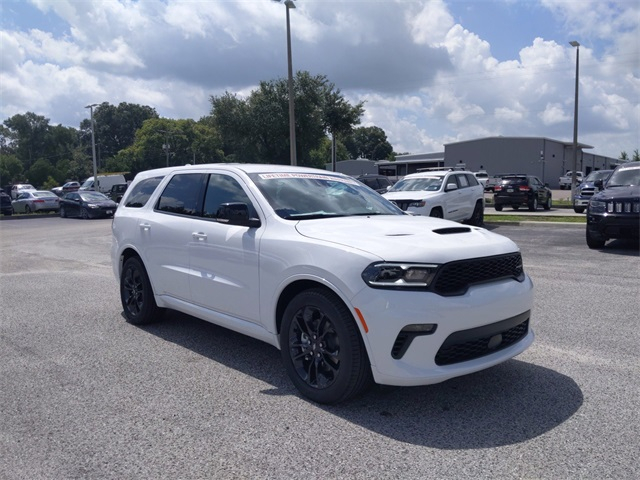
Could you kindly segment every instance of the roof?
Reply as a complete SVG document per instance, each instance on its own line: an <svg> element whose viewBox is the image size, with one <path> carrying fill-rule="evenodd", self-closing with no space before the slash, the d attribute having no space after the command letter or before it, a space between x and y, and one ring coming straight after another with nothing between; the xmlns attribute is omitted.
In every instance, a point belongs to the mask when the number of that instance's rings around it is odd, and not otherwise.
<svg viewBox="0 0 640 480"><path fill-rule="evenodd" d="M493 136L491 137L486 137L473 139L445 144L445 147L449 145L454 145L466 143L470 143L482 141L493 140L544 140L561 144L566 147L570 146L571 148L573 145L573 141L564 141L543 137L510 136ZM579 148L586 149L590 149L594 148L593 146L586 144L578 142L577 145Z"/></svg>

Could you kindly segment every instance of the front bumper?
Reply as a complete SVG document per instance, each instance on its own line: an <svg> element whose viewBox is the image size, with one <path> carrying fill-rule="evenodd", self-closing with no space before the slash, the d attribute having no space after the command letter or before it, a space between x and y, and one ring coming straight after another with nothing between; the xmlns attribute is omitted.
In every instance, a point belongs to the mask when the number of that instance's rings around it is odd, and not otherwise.
<svg viewBox="0 0 640 480"><path fill-rule="evenodd" d="M533 305L533 285L528 275L522 283L512 280L504 280L472 287L464 296L444 297L431 293L365 289L354 298L353 305L360 310L368 328L368 332L362 331L372 365L372 370L375 381L381 384L407 386L434 384L459 376L479 371L503 362L521 353L530 346L534 339L530 315ZM413 337L410 344L399 356L397 342L403 327L417 324L436 324L434 333ZM518 329L517 340L500 345L507 336L513 334L513 328ZM467 348L476 349L476 353L461 352Z"/></svg>
<svg viewBox="0 0 640 480"><path fill-rule="evenodd" d="M621 215L611 214L595 215L590 212L587 216L587 228L594 234L608 238L640 238L640 215L636 214L625 214Z"/></svg>

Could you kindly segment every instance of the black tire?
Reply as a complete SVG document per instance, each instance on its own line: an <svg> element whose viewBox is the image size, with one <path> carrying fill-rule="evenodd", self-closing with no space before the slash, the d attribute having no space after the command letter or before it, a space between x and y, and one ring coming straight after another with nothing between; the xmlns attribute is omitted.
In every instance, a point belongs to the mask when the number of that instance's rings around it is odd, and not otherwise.
<svg viewBox="0 0 640 480"><path fill-rule="evenodd" d="M158 307L155 301L152 288L146 270L138 257L131 257L124 262L120 278L120 291L121 301L125 316L128 322L135 325L139 325L153 323L161 320L164 309Z"/></svg>
<svg viewBox="0 0 640 480"><path fill-rule="evenodd" d="M436 207L430 211L430 217L439 218L443 218L443 212L441 208L440 207Z"/></svg>
<svg viewBox="0 0 640 480"><path fill-rule="evenodd" d="M81 218L85 220L89 219L90 218L88 210L84 207L82 207L80 213Z"/></svg>
<svg viewBox="0 0 640 480"><path fill-rule="evenodd" d="M471 218L470 218L468 223L475 226L482 226L484 222L484 206L481 200L477 201Z"/></svg>
<svg viewBox="0 0 640 480"><path fill-rule="evenodd" d="M535 195L531 201L530 200L528 207L530 212L531 211L536 211L538 208L538 200L536 196Z"/></svg>
<svg viewBox="0 0 640 480"><path fill-rule="evenodd" d="M553 196L549 195L544 205L543 204L543 209L547 211L551 210L552 206L552 197Z"/></svg>
<svg viewBox="0 0 640 480"><path fill-rule="evenodd" d="M515 210L519 210L520 206L521 205L512 205L512 209Z"/></svg>
<svg viewBox="0 0 640 480"><path fill-rule="evenodd" d="M585 208L583 207L574 207L574 211L575 213L579 213L579 214L584 212L585 210Z"/></svg>
<svg viewBox="0 0 640 480"><path fill-rule="evenodd" d="M494 205L494 209L497 211L501 211L503 210L503 206L501 205Z"/></svg>
<svg viewBox="0 0 640 480"><path fill-rule="evenodd" d="M590 231L587 226L586 233L586 243L590 249L600 249L604 247L607 239L603 236L594 233Z"/></svg>
<svg viewBox="0 0 640 480"><path fill-rule="evenodd" d="M25 205L25 214L29 214L32 213L31 208L27 205Z"/></svg>
<svg viewBox="0 0 640 480"><path fill-rule="evenodd" d="M60 206L59 214L61 218L66 218L67 216L66 211L64 207L65 206Z"/></svg>
<svg viewBox="0 0 640 480"><path fill-rule="evenodd" d="M345 401L360 394L373 383L369 359L355 321L342 301L331 292L317 288L301 292L292 299L283 314L281 330L281 352L285 370L295 386L305 397L322 404L333 404Z"/></svg>

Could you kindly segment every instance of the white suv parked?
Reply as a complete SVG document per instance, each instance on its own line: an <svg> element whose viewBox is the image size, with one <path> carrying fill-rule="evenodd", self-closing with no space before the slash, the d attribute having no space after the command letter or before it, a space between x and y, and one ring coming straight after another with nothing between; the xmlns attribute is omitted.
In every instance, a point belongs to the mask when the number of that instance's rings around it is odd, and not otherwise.
<svg viewBox="0 0 640 480"><path fill-rule="evenodd" d="M307 168L276 165L214 164L159 169L138 174L118 206L112 225L112 260L126 320L137 325L160 320L164 309L177 310L267 342L281 350L283 364L293 384L309 399L322 403L337 403L361 393L372 381L392 385L427 385L485 369L518 355L530 345L535 337L529 325L534 294L531 280L524 272L520 250L511 240L478 227L465 226L445 220L408 215L363 184L346 175Z"/></svg>
<svg viewBox="0 0 640 480"><path fill-rule="evenodd" d="M484 216L484 188L471 171L442 170L416 173L407 175L387 191L383 196L397 205L403 210L414 214L448 219L459 222L466 221L474 225L482 226Z"/></svg>

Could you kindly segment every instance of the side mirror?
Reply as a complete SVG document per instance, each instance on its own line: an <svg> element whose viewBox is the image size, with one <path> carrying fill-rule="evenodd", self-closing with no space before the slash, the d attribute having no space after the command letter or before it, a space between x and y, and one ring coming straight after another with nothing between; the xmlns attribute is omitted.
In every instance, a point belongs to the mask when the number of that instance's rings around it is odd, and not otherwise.
<svg viewBox="0 0 640 480"><path fill-rule="evenodd" d="M604 183L602 179L599 179L594 182L594 186L599 189L603 189L603 185Z"/></svg>
<svg viewBox="0 0 640 480"><path fill-rule="evenodd" d="M451 183L448 183L445 189L445 191L450 191L457 190L458 188L457 183L453 182L449 182Z"/></svg>
<svg viewBox="0 0 640 480"><path fill-rule="evenodd" d="M219 223L223 223L232 225L245 226L252 228L256 228L261 226L261 221L257 218L249 218L249 209L246 203L225 203L221 204L217 212L216 219Z"/></svg>

